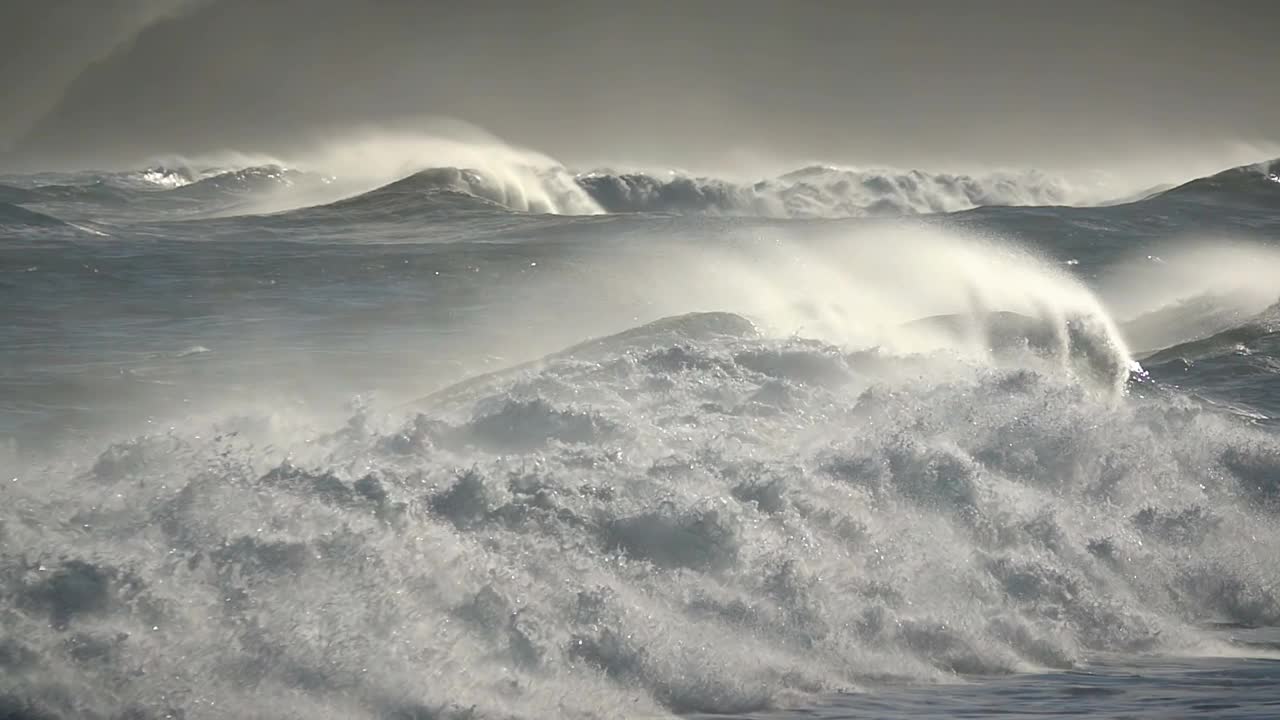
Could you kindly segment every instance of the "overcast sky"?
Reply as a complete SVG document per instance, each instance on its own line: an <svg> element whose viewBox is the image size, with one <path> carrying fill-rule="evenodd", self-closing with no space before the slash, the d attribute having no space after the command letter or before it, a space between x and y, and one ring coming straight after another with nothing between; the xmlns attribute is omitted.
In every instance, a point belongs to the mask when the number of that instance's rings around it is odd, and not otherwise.
<svg viewBox="0 0 1280 720"><path fill-rule="evenodd" d="M853 1L766 2L718 0L436 3L414 0L2 0L0 9L0 145L10 150L5 165L92 166L135 163L153 156L230 150L286 156L356 124L412 125L426 115L458 118L573 165L620 164L706 168L747 164L797 165L809 161L938 169L989 166L1062 168L1184 161L1232 163L1280 144L1280 0L1222 2L1174 0L897 2Z"/></svg>

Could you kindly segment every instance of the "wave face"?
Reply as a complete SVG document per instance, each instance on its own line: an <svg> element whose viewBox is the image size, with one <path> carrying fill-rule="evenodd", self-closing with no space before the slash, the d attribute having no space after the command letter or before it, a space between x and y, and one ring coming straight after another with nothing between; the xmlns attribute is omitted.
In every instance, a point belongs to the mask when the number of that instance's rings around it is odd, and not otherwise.
<svg viewBox="0 0 1280 720"><path fill-rule="evenodd" d="M366 208L379 210L395 215L433 209L433 201L468 198L474 201L473 206L542 214L590 215L601 212L601 208L576 184L568 173L557 169L541 170L530 168L517 168L509 174L498 175L465 168L444 167L425 170L355 197L340 201L337 206L344 209Z"/></svg>
<svg viewBox="0 0 1280 720"><path fill-rule="evenodd" d="M19 228L24 227L65 227L66 223L54 217L30 210L18 205L0 201L0 226Z"/></svg>
<svg viewBox="0 0 1280 720"><path fill-rule="evenodd" d="M1163 192L1159 196L1169 199L1180 199L1233 204L1260 205L1264 207L1274 208L1280 205L1280 159L1234 168L1206 177L1193 180Z"/></svg>
<svg viewBox="0 0 1280 720"><path fill-rule="evenodd" d="M26 188L17 187L0 184L0 202L8 204L20 204L33 201L37 196Z"/></svg>

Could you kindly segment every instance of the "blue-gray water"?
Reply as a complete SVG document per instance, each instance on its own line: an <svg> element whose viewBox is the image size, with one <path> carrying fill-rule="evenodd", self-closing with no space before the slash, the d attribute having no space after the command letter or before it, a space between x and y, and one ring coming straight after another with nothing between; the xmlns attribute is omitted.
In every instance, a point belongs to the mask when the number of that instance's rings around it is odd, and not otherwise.
<svg viewBox="0 0 1280 720"><path fill-rule="evenodd" d="M1067 192L1039 174L984 177L854 174L812 167L763 184L542 171L514 184L469 171L429 170L357 197L340 197L328 179L288 170L11 175L0 180L0 718L300 717L443 718L647 717L714 714L736 717L1273 717L1280 706L1280 435L1280 286L1280 187L1274 165L1238 169L1117 204L1063 206Z"/></svg>

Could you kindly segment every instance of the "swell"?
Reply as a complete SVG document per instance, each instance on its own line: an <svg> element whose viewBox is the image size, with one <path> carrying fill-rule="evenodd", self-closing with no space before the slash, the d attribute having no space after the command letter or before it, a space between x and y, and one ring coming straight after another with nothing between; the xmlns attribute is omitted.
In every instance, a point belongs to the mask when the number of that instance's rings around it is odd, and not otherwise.
<svg viewBox="0 0 1280 720"><path fill-rule="evenodd" d="M1163 362L1173 359L1193 360L1212 355L1242 350L1252 343L1280 330L1280 306L1275 305L1254 316L1243 317L1229 310L1224 313L1216 312L1218 307L1208 303L1187 302L1146 315L1122 326L1127 337L1141 337L1145 323L1163 324L1184 319L1188 326L1200 324L1201 332L1191 331L1186 339L1169 345L1145 349L1136 354L1145 362Z"/></svg>
<svg viewBox="0 0 1280 720"><path fill-rule="evenodd" d="M1151 365L1176 361L1184 363L1190 363L1198 360L1232 354L1244 355L1251 352L1250 347L1259 341L1274 336L1277 331L1277 323L1252 322L1247 324L1225 330L1206 337L1183 343L1145 355L1141 360L1145 363Z"/></svg>
<svg viewBox="0 0 1280 720"><path fill-rule="evenodd" d="M1244 343L1271 332L1280 316L1280 291L1274 282L1280 271L1280 251L1270 244L1256 242L1246 243L1212 235L1161 246L1147 246L1143 251L1109 265L1098 280L1104 303L1122 320L1121 327L1129 346L1140 356L1167 358L1184 352L1196 357Z"/></svg>
<svg viewBox="0 0 1280 720"><path fill-rule="evenodd" d="M6 192L21 193L22 202L68 201L122 203L155 201L159 198L214 199L222 195L258 193L290 186L311 178L307 173L280 165L256 165L233 169L209 168L200 170L180 166L172 168L157 166L140 170L100 173L83 173L58 177L52 182L40 182L29 188L5 188Z"/></svg>
<svg viewBox="0 0 1280 720"><path fill-rule="evenodd" d="M1280 206L1280 159L1228 169L1208 177L1198 178L1160 193L1155 197L1168 200L1210 203L1231 206L1244 206L1274 208Z"/></svg>
<svg viewBox="0 0 1280 720"><path fill-rule="evenodd" d="M67 223L54 217L16 205L0 201L0 226L17 228L28 227L41 227L45 228L68 227Z"/></svg>
<svg viewBox="0 0 1280 720"><path fill-rule="evenodd" d="M0 203L4 203L10 205L19 205L33 200L37 197L31 190L24 188L0 184Z"/></svg>

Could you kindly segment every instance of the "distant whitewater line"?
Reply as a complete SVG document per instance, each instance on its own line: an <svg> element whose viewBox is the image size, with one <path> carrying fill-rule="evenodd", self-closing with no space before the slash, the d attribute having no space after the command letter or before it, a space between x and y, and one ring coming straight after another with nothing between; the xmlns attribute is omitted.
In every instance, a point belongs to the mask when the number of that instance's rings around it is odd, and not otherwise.
<svg viewBox="0 0 1280 720"><path fill-rule="evenodd" d="M1162 198L1186 201L1229 195L1238 202L1269 203L1280 196L1280 160L1239 167L1174 186L1161 186L1129 197L1099 201L1097 189L1083 190L1058 177L1036 170L994 172L981 175L924 172L919 170L872 170L813 165L752 183L673 172L595 170L577 173L555 163L539 164L506 157L481 163L485 167L441 166L418 170L388 182L334 176L277 162L241 167L194 167L180 162L127 171L46 176L23 187L7 187L1 201L24 203L56 200L127 201L137 193L187 199L276 194L276 210L314 206L386 212L398 216L471 206L475 209L566 215L641 213L779 218L844 218L905 216L948 213L995 206L1115 205Z"/></svg>
<svg viewBox="0 0 1280 720"><path fill-rule="evenodd" d="M675 173L617 172L602 170L574 174L562 167L505 169L501 174L463 167L440 167L423 170L343 202L347 205L376 203L384 207L393 195L411 203L444 193L465 196L514 211L557 214L656 213L785 218L830 218L885 217L947 213L991 206L1021 206L1106 205L1162 197L1178 200L1192 199L1206 192L1237 194L1243 199L1268 201L1280 196L1280 160L1231 169L1173 187L1154 188L1138 197L1100 202L1086 200L1082 192L1060 178L1034 170L973 175L887 170L863 170L814 165L753 183Z"/></svg>
<svg viewBox="0 0 1280 720"><path fill-rule="evenodd" d="M740 184L720 179L673 175L664 178L642 173L615 174L596 172L580 175L576 180L609 212L706 212L777 217L847 217L943 213L989 205L1057 205L1069 203L1073 192L1065 182L1036 171L1001 173L977 176L916 171L858 170L816 165L750 184Z"/></svg>
<svg viewBox="0 0 1280 720"><path fill-rule="evenodd" d="M989 205L1059 205L1068 203L1072 192L1064 182L1035 171L974 176L916 172L867 171L811 166L771 179L750 183L672 173L664 177L642 172L617 173L601 171L573 174L563 168L528 169L499 176L471 168L445 167L426 169L362 195L364 201L383 203L391 193L407 197L449 193L466 195L516 211L553 214L658 213L791 218L833 218L893 216L951 212Z"/></svg>

